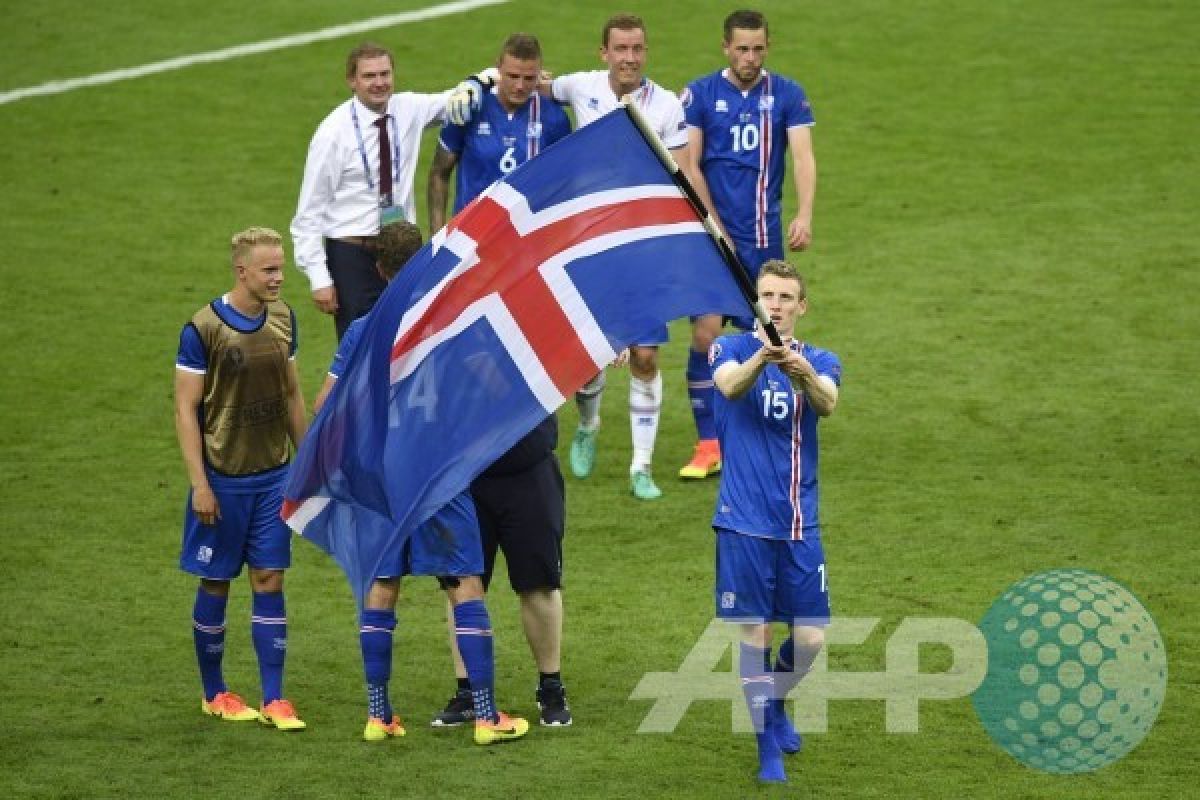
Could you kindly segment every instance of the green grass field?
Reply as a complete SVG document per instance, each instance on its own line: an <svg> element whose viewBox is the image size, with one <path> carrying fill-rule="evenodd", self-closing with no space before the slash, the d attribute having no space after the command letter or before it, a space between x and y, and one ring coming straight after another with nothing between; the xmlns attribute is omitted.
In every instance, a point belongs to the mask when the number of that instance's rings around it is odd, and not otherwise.
<svg viewBox="0 0 1200 800"><path fill-rule="evenodd" d="M1166 699L1155 729L1128 758L1088 776L1054 776L1028 769L991 744L966 698L923 703L919 734L886 734L882 701L833 702L828 733L810 735L784 789L755 787L753 737L731 732L729 702L696 702L673 734L636 734L652 702L629 697L644 673L674 671L712 619L710 517L716 484L680 485L671 477L690 452L691 425L683 390L684 326L663 354L668 392L656 464L663 500L641 505L626 494L625 374L612 371L597 475L568 485L566 678L578 724L489 750L425 727L451 686L440 595L430 580L409 583L402 601L393 691L411 733L381 747L359 742L364 706L353 602L337 566L299 540L288 579L291 644L287 690L311 726L297 737L202 718L189 624L194 582L175 567L186 480L172 430L171 380L178 330L194 309L228 288L227 237L252 223L288 229L311 131L345 92L341 64L357 36L0 106L0 265L5 297L0 398L0 797L606 797L1194 797L1200 636L1195 504L1200 494L1200 321L1191 306L1200 294L1198 7L1173 0L759 3L772 22L771 68L802 80L814 102L819 182L813 251L795 258L812 285L804 336L841 354L846 370L840 410L823 425L823 514L835 613L884 620L864 646L832 649L831 669L882 670L885 635L907 616L978 619L1010 583L1045 568L1082 567L1112 576L1137 594L1157 620L1171 661ZM419 8L426 0L127 2L119 6L47 0L5 8L0 92ZM507 32L538 32L554 71L594 68L599 26L613 5L522 1L371 33L396 50L399 87L436 91L491 60ZM650 28L650 75L672 89L721 65L720 27L727 5L673 1L635 4ZM511 594L501 582L490 603L498 637L498 691L503 706L532 715L534 675ZM285 294L299 314L305 395L315 394L333 348L332 324L312 308L303 276L291 269ZM234 689L258 696L245 581L230 601L227 676Z"/></svg>

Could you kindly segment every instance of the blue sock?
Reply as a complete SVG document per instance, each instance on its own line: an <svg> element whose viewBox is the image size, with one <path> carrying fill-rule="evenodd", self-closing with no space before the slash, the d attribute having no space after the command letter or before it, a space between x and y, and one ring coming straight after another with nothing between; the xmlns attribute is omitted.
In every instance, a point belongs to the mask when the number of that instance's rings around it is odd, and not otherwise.
<svg viewBox="0 0 1200 800"><path fill-rule="evenodd" d="M802 738L787 715L786 704L787 695L807 672L807 666L797 672L794 661L794 640L790 637L780 646L775 663L774 670L776 696L772 701L771 727L780 749L787 753L798 753L802 747Z"/></svg>
<svg viewBox="0 0 1200 800"><path fill-rule="evenodd" d="M258 660L262 690L263 706L283 697L283 675L287 644L287 626L284 596L282 592L264 593L253 592L251 633Z"/></svg>
<svg viewBox="0 0 1200 800"><path fill-rule="evenodd" d="M739 664L742 688L755 732L760 766L758 777L760 781L777 782L786 780L782 760L782 752L775 738L771 725L772 720L771 703L774 696L774 676L770 669L770 650L749 645L743 642L740 646Z"/></svg>
<svg viewBox="0 0 1200 800"><path fill-rule="evenodd" d="M489 615L483 600L472 600L453 606L456 640L467 671L470 683L476 720L483 720L495 722L499 719L494 700L494 664L493 641Z"/></svg>
<svg viewBox="0 0 1200 800"><path fill-rule="evenodd" d="M713 379L706 353L698 352L690 349L686 370L686 378L689 397L699 440L717 439L713 409Z"/></svg>
<svg viewBox="0 0 1200 800"><path fill-rule="evenodd" d="M210 594L202 588L198 587L193 610L193 635L196 653L205 699L209 702L219 693L227 690L222 673L225 633L225 618L227 597Z"/></svg>
<svg viewBox="0 0 1200 800"><path fill-rule="evenodd" d="M388 685L391 677L393 634L396 624L395 611L380 609L364 609L360 616L360 645L368 694L368 716L388 723L392 720L393 712L388 695Z"/></svg>

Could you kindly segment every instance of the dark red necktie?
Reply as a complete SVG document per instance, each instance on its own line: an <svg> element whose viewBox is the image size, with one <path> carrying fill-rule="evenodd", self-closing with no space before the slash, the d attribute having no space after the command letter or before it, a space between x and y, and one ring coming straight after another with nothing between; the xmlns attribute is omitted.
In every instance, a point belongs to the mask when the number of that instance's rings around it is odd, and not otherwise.
<svg viewBox="0 0 1200 800"><path fill-rule="evenodd" d="M386 205L391 205L393 186L392 151L388 127L388 115L384 114L373 123L379 130L379 195Z"/></svg>

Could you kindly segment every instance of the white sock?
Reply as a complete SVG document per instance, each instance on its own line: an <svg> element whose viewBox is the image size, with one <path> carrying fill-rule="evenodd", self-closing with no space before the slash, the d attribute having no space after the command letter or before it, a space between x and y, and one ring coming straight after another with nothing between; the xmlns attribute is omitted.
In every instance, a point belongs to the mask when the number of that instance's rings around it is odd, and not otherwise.
<svg viewBox="0 0 1200 800"><path fill-rule="evenodd" d="M600 425L600 410L603 393L606 382L605 371L601 370L598 374L575 393L575 400L579 415L579 427L586 431L595 431Z"/></svg>
<svg viewBox="0 0 1200 800"><path fill-rule="evenodd" d="M651 380L645 381L631 375L629 386L629 406L633 451L631 471L649 470L654 450L661 409L663 388L661 372L657 372Z"/></svg>

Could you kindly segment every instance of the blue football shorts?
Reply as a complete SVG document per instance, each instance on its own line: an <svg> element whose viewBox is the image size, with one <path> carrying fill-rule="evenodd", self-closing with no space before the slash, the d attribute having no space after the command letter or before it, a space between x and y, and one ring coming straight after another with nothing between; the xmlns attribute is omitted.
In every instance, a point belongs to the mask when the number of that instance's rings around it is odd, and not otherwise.
<svg viewBox="0 0 1200 800"><path fill-rule="evenodd" d="M485 569L476 509L468 490L454 498L395 548L384 555L376 571L376 578L395 578L405 576L448 576L459 577L481 575Z"/></svg>
<svg viewBox="0 0 1200 800"><path fill-rule="evenodd" d="M260 569L287 569L291 560L291 532L280 516L287 470L281 470L278 482L259 491L249 493L214 490L220 510L220 517L211 526L202 524L193 511L191 492L188 495L179 565L182 570L206 579L231 580L239 575L243 564Z"/></svg>
<svg viewBox="0 0 1200 800"><path fill-rule="evenodd" d="M830 607L825 570L825 560L819 532L806 530L804 540L784 540L744 535L719 527L716 531L716 579L714 596L717 617L732 621L786 622L790 625L826 625L830 616Z"/></svg>

